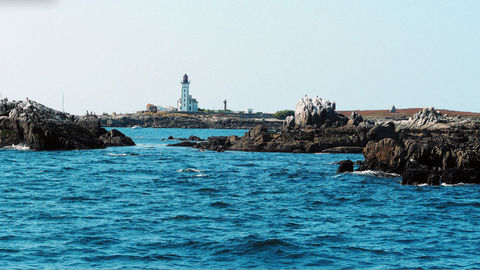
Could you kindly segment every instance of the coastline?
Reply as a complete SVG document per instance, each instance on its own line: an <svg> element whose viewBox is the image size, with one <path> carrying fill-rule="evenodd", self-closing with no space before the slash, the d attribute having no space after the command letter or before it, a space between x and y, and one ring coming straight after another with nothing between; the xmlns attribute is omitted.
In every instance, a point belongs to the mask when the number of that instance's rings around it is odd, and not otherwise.
<svg viewBox="0 0 480 270"><path fill-rule="evenodd" d="M266 114L253 114L249 115L233 114L222 114L180 113L133 113L131 114L103 115L98 116L101 125L105 127L132 127L137 126L141 127L164 128L188 128L215 129L251 129L258 125L262 125L270 129L281 129L283 121Z"/></svg>

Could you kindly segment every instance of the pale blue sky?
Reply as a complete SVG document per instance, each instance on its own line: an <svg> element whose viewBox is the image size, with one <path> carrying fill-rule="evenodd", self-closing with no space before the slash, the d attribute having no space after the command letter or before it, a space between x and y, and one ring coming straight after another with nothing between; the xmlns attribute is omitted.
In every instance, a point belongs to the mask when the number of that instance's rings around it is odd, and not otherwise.
<svg viewBox="0 0 480 270"><path fill-rule="evenodd" d="M320 96L337 102L337 109L385 109L394 104L398 107L436 107L480 112L480 1L429 1L423 0L403 1L299 1L266 0L238 1L220 0L216 1L106 0L85 1L77 0L0 0L0 91L11 99L32 98L57 109L61 109L61 95L65 92L65 107L67 112L82 113L86 110L98 112L131 112L144 109L146 103L175 106L181 90L180 81L183 74L188 73L192 82L191 93L198 101L201 108L221 108L223 99L228 99L230 109L239 110L248 107L258 111L271 112L282 109L294 109L296 101L304 95Z"/></svg>

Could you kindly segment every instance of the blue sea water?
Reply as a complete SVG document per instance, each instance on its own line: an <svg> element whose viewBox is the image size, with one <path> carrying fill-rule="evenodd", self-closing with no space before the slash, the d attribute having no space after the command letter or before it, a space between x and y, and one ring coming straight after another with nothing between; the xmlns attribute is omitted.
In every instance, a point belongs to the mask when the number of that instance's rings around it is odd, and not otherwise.
<svg viewBox="0 0 480 270"><path fill-rule="evenodd" d="M337 174L334 162L343 159L361 160L363 156L355 154L306 154L227 152L220 153L189 148L167 147L162 138L177 137L243 134L243 130L125 129L120 130L132 137L138 146L97 150L40 152L9 150L0 150L1 169L0 190L0 267L11 269L41 268L82 269L102 268L115 269L158 268L408 268L480 268L480 186L470 185L448 186L401 186L398 178L380 178L365 174Z"/></svg>

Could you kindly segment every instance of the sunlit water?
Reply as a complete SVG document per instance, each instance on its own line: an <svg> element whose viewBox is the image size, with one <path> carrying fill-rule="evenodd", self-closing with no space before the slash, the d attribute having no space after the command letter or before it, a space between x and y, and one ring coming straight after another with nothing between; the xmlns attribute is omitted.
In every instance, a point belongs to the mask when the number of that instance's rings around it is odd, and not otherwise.
<svg viewBox="0 0 480 270"><path fill-rule="evenodd" d="M399 178L380 178L358 174L337 174L333 162L343 159L361 160L363 156L352 154L299 154L227 152L220 153L189 148L166 147L167 142L160 140L171 135L177 137L243 134L240 130L120 129L136 141L137 146L84 151L44 152L0 150L1 170L0 191L0 268L230 268L430 268L480 268L480 187L474 185L430 187L402 186Z"/></svg>

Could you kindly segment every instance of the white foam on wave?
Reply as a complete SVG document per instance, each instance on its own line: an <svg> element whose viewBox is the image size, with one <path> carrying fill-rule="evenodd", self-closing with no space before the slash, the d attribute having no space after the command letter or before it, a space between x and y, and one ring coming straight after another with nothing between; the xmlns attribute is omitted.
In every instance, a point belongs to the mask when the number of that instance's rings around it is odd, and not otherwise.
<svg viewBox="0 0 480 270"><path fill-rule="evenodd" d="M199 174L194 177L208 177L208 175L204 174Z"/></svg>
<svg viewBox="0 0 480 270"><path fill-rule="evenodd" d="M366 170L364 171L356 171L351 173L353 174L360 175L364 175L376 177L381 178L396 178L401 176L399 174L382 172L383 171Z"/></svg>
<svg viewBox="0 0 480 270"><path fill-rule="evenodd" d="M424 183L416 185L415 186L421 187L426 186L430 186L428 184Z"/></svg>
<svg viewBox="0 0 480 270"><path fill-rule="evenodd" d="M127 156L127 154L119 154L111 153L107 153L107 155L114 156Z"/></svg>
<svg viewBox="0 0 480 270"><path fill-rule="evenodd" d="M30 148L24 144L19 144L17 145L13 144L10 146L6 146L2 148L12 150L26 151L30 150Z"/></svg>
<svg viewBox="0 0 480 270"><path fill-rule="evenodd" d="M199 173L203 171L193 168L187 168L185 169L180 169L176 171L180 173L189 172L195 172Z"/></svg>
<svg viewBox="0 0 480 270"><path fill-rule="evenodd" d="M450 187L455 186L459 186L468 185L466 184L461 182L456 184L451 184L441 183L441 186Z"/></svg>

